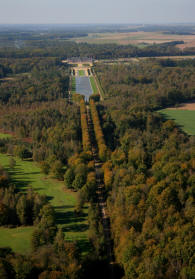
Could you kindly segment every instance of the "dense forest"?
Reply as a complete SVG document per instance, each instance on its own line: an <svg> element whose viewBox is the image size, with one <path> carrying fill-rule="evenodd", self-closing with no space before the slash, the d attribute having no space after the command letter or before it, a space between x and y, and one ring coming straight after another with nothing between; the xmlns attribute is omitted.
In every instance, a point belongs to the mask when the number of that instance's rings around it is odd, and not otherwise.
<svg viewBox="0 0 195 279"><path fill-rule="evenodd" d="M77 31L72 33L67 30L66 35L62 32L49 34L42 40L33 33L26 35L25 45L17 48L9 47L0 47L0 131L12 136L0 139L0 152L9 155L9 165L6 169L0 165L0 226L6 228L34 227L31 239L31 253L24 255L16 253L6 245L0 249L0 278L5 279L65 279L109 278L140 279L195 279L194 227L195 143L194 136L188 136L171 120L165 119L157 110L195 99L195 59L176 60L152 58L128 63L106 64L100 60L124 57L150 57L172 55L189 55L195 53L195 49L187 49L183 52L176 48L177 42L149 46L142 49L131 45L123 46L106 44L100 45L78 44L64 40L78 35ZM51 197L38 194L32 188L22 192L13 178L16 164L15 156L25 161L34 161L40 168L46 180L48 176L63 182L64 191L75 192L77 197L73 218L81 218L88 206L88 237L90 245L88 252L84 254L76 241L67 241L61 228L57 226L55 209L50 202ZM87 104L81 96L72 97L72 102L68 97L70 78L70 67L60 61L72 56L89 57L100 59L93 67L104 93L104 101L92 96ZM98 203L97 184L97 161L98 165L98 179L105 188L102 190L109 217L110 245L113 255L109 258L102 214ZM181 30L173 27L169 32L187 32L185 28ZM86 29L81 29L79 35L86 36ZM20 37L15 36L13 40L24 40L24 35ZM148 31L155 27L147 26ZM116 32L120 27L114 26Z"/></svg>
<svg viewBox="0 0 195 279"><path fill-rule="evenodd" d="M190 138L181 132L172 120L164 120L160 114L156 112L157 108L175 104L184 100L194 99L194 62L176 63L172 65L171 61L151 61L125 66L110 66L98 65L96 69L102 85L108 99L99 108L107 144L110 145L110 132L113 139L111 147L113 151L104 171L105 184L108 190L107 202L110 214L112 235L114 240L114 250L117 261L123 266L126 278L194 278L194 170L194 137Z"/></svg>
<svg viewBox="0 0 195 279"><path fill-rule="evenodd" d="M113 59L117 58L140 57L146 57L167 56L171 56L194 55L195 53L194 48L187 48L183 51L176 47L177 44L181 44L181 41L177 41L168 43L164 43L156 45L147 46L143 48L138 48L137 46L131 45L104 44L97 44L77 43L69 41L61 42L57 42L55 46L51 45L47 45L47 41L43 43L39 42L34 45L35 46L24 47L17 49L11 47L9 48L0 48L0 58L17 58L40 57L59 57L62 59L66 59L70 57L87 57L85 56L91 57L95 59Z"/></svg>
<svg viewBox="0 0 195 279"><path fill-rule="evenodd" d="M195 65L194 60L188 60L175 62L170 59L164 60L159 60L151 59L149 60L141 61L137 63L132 63L128 65L110 66L99 64L98 63L96 68L98 76L106 93L106 98L112 97L113 101L117 99L120 100L125 98L126 105L144 106L148 110L164 107L177 104L187 100L194 99L195 95L194 70Z"/></svg>

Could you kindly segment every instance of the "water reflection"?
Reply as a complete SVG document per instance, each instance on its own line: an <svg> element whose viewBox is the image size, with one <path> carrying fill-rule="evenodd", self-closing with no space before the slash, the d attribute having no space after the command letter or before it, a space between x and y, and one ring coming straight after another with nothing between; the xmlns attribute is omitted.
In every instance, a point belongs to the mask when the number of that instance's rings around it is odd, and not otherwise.
<svg viewBox="0 0 195 279"><path fill-rule="evenodd" d="M85 96L85 101L89 101L89 97L93 92L89 78L90 77L76 77L76 92L80 94Z"/></svg>

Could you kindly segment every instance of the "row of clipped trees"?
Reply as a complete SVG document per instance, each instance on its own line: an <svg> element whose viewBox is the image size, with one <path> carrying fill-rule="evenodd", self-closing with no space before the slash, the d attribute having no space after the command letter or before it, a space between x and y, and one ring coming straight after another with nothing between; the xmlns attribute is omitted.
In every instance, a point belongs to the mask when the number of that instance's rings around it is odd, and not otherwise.
<svg viewBox="0 0 195 279"><path fill-rule="evenodd" d="M94 101L94 100L91 99L90 102L91 113L94 127L95 135L98 147L99 152L99 156L100 160L105 161L106 161L108 155L108 151L107 147L105 143L103 132L101 126L99 117L96 105Z"/></svg>
<svg viewBox="0 0 195 279"><path fill-rule="evenodd" d="M91 149L89 133L88 129L87 118L86 108L84 99L83 98L80 102L80 107L81 121L82 135L83 151L90 151Z"/></svg>
<svg viewBox="0 0 195 279"><path fill-rule="evenodd" d="M65 179L65 185L71 185L70 180L70 171L74 174L76 174L73 182L72 183L72 187L78 191L77 204L74 212L80 213L85 203L89 201L90 207L89 205L88 218L89 226L88 235L89 239L92 244L94 249L93 254L101 258L105 256L105 240L103 228L100 216L100 213L97 201L97 196L96 192L97 188L96 181L96 175L93 157L92 156L90 140L87 119L87 115L86 106L83 98L80 102L80 107L81 123L82 133L83 153L79 154L77 158L72 157L69 161L69 166L72 168L66 172ZM104 152L102 148L102 142L99 137L98 146L102 153L101 159L103 159ZM91 98L90 104L95 102ZM95 133L99 136L96 128ZM102 139L104 134L101 131ZM93 123L94 122L95 118L93 118ZM85 173L81 170L85 170ZM96 126L94 123L94 127ZM104 146L106 147L104 142ZM84 177L84 179L81 178Z"/></svg>

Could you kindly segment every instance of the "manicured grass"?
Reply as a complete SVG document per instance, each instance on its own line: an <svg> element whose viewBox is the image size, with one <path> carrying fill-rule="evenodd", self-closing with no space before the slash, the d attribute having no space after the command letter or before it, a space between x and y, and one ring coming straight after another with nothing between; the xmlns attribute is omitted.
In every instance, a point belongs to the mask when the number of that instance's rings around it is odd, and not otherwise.
<svg viewBox="0 0 195 279"><path fill-rule="evenodd" d="M0 227L0 247L11 247L15 252L25 254L25 253L29 253L31 249L31 235L33 231L34 227L20 227L11 229L9 228Z"/></svg>
<svg viewBox="0 0 195 279"><path fill-rule="evenodd" d="M181 110L166 109L159 111L159 112L163 114L166 118L175 120L175 121L187 134L191 135L195 135L195 111L185 110Z"/></svg>
<svg viewBox="0 0 195 279"><path fill-rule="evenodd" d="M0 133L0 139L2 139L11 138L12 136L12 135L4 133Z"/></svg>
<svg viewBox="0 0 195 279"><path fill-rule="evenodd" d="M90 77L90 81L93 91L93 93L96 94L98 93L98 90L93 76Z"/></svg>
<svg viewBox="0 0 195 279"><path fill-rule="evenodd" d="M79 72L79 76L85 76L85 72L86 71L82 70L77 71Z"/></svg>
<svg viewBox="0 0 195 279"><path fill-rule="evenodd" d="M98 78L96 74L95 76L96 80L101 93L102 98L105 98L105 95L100 83L99 79Z"/></svg>
<svg viewBox="0 0 195 279"><path fill-rule="evenodd" d="M34 189L38 193L46 195L54 207L56 211L56 222L58 226L62 228L65 234L65 238L68 240L77 240L85 253L88 248L87 231L88 230L87 213L87 206L84 210L83 216L79 217L75 215L74 210L75 205L76 201L76 197L77 193L72 192L65 190L63 182L60 182L51 178L45 176L40 172L40 168L36 163L28 161L23 161L17 158L13 158L16 160L16 165L13 171L10 172L10 174L16 186L20 191L24 192L30 187ZM9 246L14 249L14 251L22 253L26 253L30 251L30 240L33 229L33 227L22 227L11 229L0 227L0 247ZM9 164L10 157L4 154L0 154L0 164L6 168L9 172Z"/></svg>

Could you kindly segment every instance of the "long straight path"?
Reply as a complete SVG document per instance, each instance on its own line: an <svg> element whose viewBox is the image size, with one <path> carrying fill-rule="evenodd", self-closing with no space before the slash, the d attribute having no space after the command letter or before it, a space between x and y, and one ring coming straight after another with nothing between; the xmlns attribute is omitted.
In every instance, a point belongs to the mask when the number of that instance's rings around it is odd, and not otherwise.
<svg viewBox="0 0 195 279"><path fill-rule="evenodd" d="M102 163L99 158L98 154L98 150L96 142L93 124L91 116L90 106L87 106L87 118L89 134L91 143L93 158L94 158L96 177L97 191L96 191L98 203L100 211L102 222L104 232L106 248L109 261L111 270L110 268L111 277L109 278L114 278L113 270L112 268L114 261L113 246L113 242L111 238L110 225L110 219L108 214L107 209L105 194L105 187L103 179L100 171L102 166Z"/></svg>

